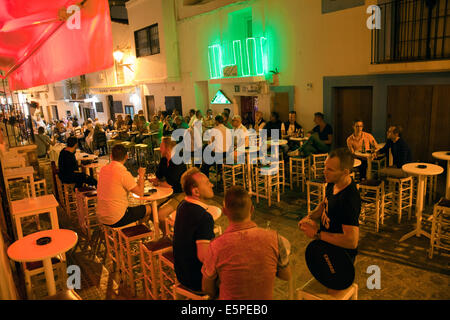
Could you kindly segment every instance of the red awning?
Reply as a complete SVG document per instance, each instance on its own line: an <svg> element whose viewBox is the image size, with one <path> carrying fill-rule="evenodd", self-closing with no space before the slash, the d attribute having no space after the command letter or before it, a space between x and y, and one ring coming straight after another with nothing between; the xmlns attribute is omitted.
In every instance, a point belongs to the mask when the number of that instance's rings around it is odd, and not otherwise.
<svg viewBox="0 0 450 320"><path fill-rule="evenodd" d="M108 0L0 0L0 68L8 78L11 90L19 90L59 81L72 77L102 70L112 67L114 62L112 54L113 50L111 24ZM77 5L80 9L78 13L74 10L66 10L72 5Z"/></svg>

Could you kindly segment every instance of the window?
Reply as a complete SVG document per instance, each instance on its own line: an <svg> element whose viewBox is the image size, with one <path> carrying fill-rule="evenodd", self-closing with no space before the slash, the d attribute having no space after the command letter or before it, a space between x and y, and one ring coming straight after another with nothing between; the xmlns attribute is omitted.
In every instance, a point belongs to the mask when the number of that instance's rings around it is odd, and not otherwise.
<svg viewBox="0 0 450 320"><path fill-rule="evenodd" d="M136 57L148 56L149 55L160 54L159 36L158 29L158 23L153 25L137 31L135 31L135 39L136 53Z"/></svg>

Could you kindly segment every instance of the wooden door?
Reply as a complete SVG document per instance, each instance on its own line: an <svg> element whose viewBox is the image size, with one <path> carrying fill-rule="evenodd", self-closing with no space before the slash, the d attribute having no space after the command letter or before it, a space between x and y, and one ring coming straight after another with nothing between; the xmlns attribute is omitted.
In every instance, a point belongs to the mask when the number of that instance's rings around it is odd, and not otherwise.
<svg viewBox="0 0 450 320"><path fill-rule="evenodd" d="M410 148L412 153L412 160L426 161L429 157L427 155L429 147L430 129L432 106L433 86L388 86L387 116L387 129L392 125L400 125L403 129L402 136Z"/></svg>
<svg viewBox="0 0 450 320"><path fill-rule="evenodd" d="M171 115L174 109L178 110L180 115L182 114L182 101L181 96L175 96L169 97L165 97L165 101L166 111L168 111Z"/></svg>
<svg viewBox="0 0 450 320"><path fill-rule="evenodd" d="M155 100L153 95L150 96L146 95L145 97L146 101L147 111L147 117L148 121L151 121L151 117L155 114Z"/></svg>
<svg viewBox="0 0 450 320"><path fill-rule="evenodd" d="M289 93L287 92L276 92L273 101L273 111L277 112L279 115L279 119L283 122L285 122L289 120Z"/></svg>
<svg viewBox="0 0 450 320"><path fill-rule="evenodd" d="M247 113L251 113L252 114L251 118L253 122L255 118L255 114L256 110L255 109L257 101L257 96L241 96L241 105L240 103L241 110L240 115L243 120L244 118Z"/></svg>
<svg viewBox="0 0 450 320"><path fill-rule="evenodd" d="M371 133L372 131L372 87L338 87L334 89L334 110L335 124L333 129L334 143L336 148L341 147L347 147L346 140L353 132L352 125L355 119L361 119L364 123L364 131Z"/></svg>
<svg viewBox="0 0 450 320"><path fill-rule="evenodd" d="M432 157L432 152L448 150L450 143L450 132L449 128L450 118L450 85L429 85L427 86L394 86L388 87L387 122L387 126L398 124L403 127L403 137L410 148L411 148L413 160L432 162L436 161Z"/></svg>
<svg viewBox="0 0 450 320"><path fill-rule="evenodd" d="M52 111L53 119L55 120L59 120L59 118L58 109L56 105L52 105L52 109L53 113Z"/></svg>

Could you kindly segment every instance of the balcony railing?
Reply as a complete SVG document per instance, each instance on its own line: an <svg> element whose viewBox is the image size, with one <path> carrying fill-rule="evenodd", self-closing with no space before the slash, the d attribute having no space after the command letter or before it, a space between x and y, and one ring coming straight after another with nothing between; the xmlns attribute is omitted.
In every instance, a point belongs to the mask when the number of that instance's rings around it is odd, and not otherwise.
<svg viewBox="0 0 450 320"><path fill-rule="evenodd" d="M373 29L371 37L372 44L371 63L376 64L398 62L405 62L422 61L444 59L450 59L450 0L398 0L387 3L377 4L381 11L380 24L381 29Z"/></svg>

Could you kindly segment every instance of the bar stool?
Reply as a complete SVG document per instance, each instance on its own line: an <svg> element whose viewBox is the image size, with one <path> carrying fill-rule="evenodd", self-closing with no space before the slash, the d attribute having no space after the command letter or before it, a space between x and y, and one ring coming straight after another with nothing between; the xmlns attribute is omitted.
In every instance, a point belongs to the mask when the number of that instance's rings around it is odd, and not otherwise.
<svg viewBox="0 0 450 320"><path fill-rule="evenodd" d="M360 223L363 223L367 220L372 220L375 222L375 226L376 232L378 232L380 223L384 225L384 204L385 200L384 185L384 181L376 180L366 180L368 181L361 182L358 186L360 191L361 201L361 206Z"/></svg>
<svg viewBox="0 0 450 320"><path fill-rule="evenodd" d="M286 181L285 174L285 169L284 160L280 160L279 163L279 171L280 183L282 187L282 191L284 194L285 190Z"/></svg>
<svg viewBox="0 0 450 320"><path fill-rule="evenodd" d="M150 299L157 300L160 298L158 291L159 287L159 281L156 275L159 269L159 256L164 252L172 250L172 242L169 238L165 237L155 241L143 243L145 242L140 242L141 267L143 274L144 287L145 295L146 299Z"/></svg>
<svg viewBox="0 0 450 320"><path fill-rule="evenodd" d="M293 190L294 181L295 181L297 187L299 187L300 180L301 181L302 191L303 193L306 182L306 178L307 166L308 158L296 157L290 157L289 161L290 173L290 189Z"/></svg>
<svg viewBox="0 0 450 320"><path fill-rule="evenodd" d="M358 300L358 286L355 282L348 288L344 290L333 291L329 291L326 287L321 284L314 278L312 278L302 287L297 290L297 299L300 300Z"/></svg>
<svg viewBox="0 0 450 320"><path fill-rule="evenodd" d="M446 198L441 198L439 202L434 205L433 215L432 226L430 237L430 241L429 258L432 259L434 252L435 248L450 251L450 200L444 199Z"/></svg>
<svg viewBox="0 0 450 320"><path fill-rule="evenodd" d="M385 157L384 155L372 160L372 173L376 173L377 178L379 178L378 173L379 170L385 168L386 168L386 155Z"/></svg>
<svg viewBox="0 0 450 320"><path fill-rule="evenodd" d="M135 150L136 152L138 165L141 167L146 167L147 161L147 155L148 145L146 144L136 144L135 146Z"/></svg>
<svg viewBox="0 0 450 320"><path fill-rule="evenodd" d="M385 195L385 204L386 212L391 213L397 213L398 217L398 223L402 222L401 221L403 210L408 209L408 221L411 217L412 208L413 192L413 179L411 176L404 178L387 178L388 184L388 191Z"/></svg>
<svg viewBox="0 0 450 320"><path fill-rule="evenodd" d="M33 284L33 277L40 276L44 275L44 269L42 260L41 261L33 262L22 263L24 273L25 281L26 292L28 299L36 299L35 291L39 286ZM56 281L62 290L67 287L66 280L67 279L66 272L67 268L66 266L65 253L56 257L51 258L54 273L57 277Z"/></svg>
<svg viewBox="0 0 450 320"><path fill-rule="evenodd" d="M139 244L145 239L152 238L153 234L148 227L142 224L137 224L139 225L119 229L118 233L119 239L120 266L122 279L125 285L131 288L131 290L136 296L136 282L140 281L143 277L141 268Z"/></svg>
<svg viewBox="0 0 450 320"><path fill-rule="evenodd" d="M38 168L39 177L45 179L47 188L47 193L49 194L54 193L54 187L52 175L51 161L47 158L38 158L38 162L39 170Z"/></svg>
<svg viewBox="0 0 450 320"><path fill-rule="evenodd" d="M159 254L159 281L161 297L162 300L166 300L169 298L174 301L175 295L172 287L178 283L174 268L174 261L173 250L169 250Z"/></svg>
<svg viewBox="0 0 450 320"><path fill-rule="evenodd" d="M309 167L309 178L312 179L323 178L324 175L325 161L329 155L326 153L322 154L313 154L310 156Z"/></svg>
<svg viewBox="0 0 450 320"><path fill-rule="evenodd" d="M274 162L267 166L255 167L255 187L256 191L257 203L259 203L259 197L264 198L268 200L268 205L270 208L272 199L273 191L273 187L276 190L277 202L280 202L280 179L279 162Z"/></svg>
<svg viewBox="0 0 450 320"><path fill-rule="evenodd" d="M69 221L75 218L75 215L77 215L77 212L76 197L74 189L75 189L75 184L70 184L62 183L59 178L60 177L56 176L57 185L58 189L58 193L60 196L60 203L64 209L65 210L66 216Z"/></svg>
<svg viewBox="0 0 450 320"><path fill-rule="evenodd" d="M327 183L326 183L325 179L317 179L311 180L311 179L306 181L307 191L307 211L308 215L313 211L312 208L313 204L316 208L322 201L324 201L326 194L326 187Z"/></svg>
<svg viewBox="0 0 450 320"><path fill-rule="evenodd" d="M222 176L223 180L224 192L229 188L236 185L237 184L242 185L245 189L245 168L244 164L223 164L222 167Z"/></svg>
<svg viewBox="0 0 450 320"><path fill-rule="evenodd" d="M173 295L175 300L209 300L209 296L207 294L201 295L197 293L178 283L173 286Z"/></svg>
<svg viewBox="0 0 450 320"><path fill-rule="evenodd" d="M96 216L97 200L97 191L95 190L85 192L81 192L77 189L76 193L77 197L78 211L78 218L79 226L82 232L86 237L87 241L87 245L91 243L92 237L95 231L99 229L100 225L97 220Z"/></svg>

